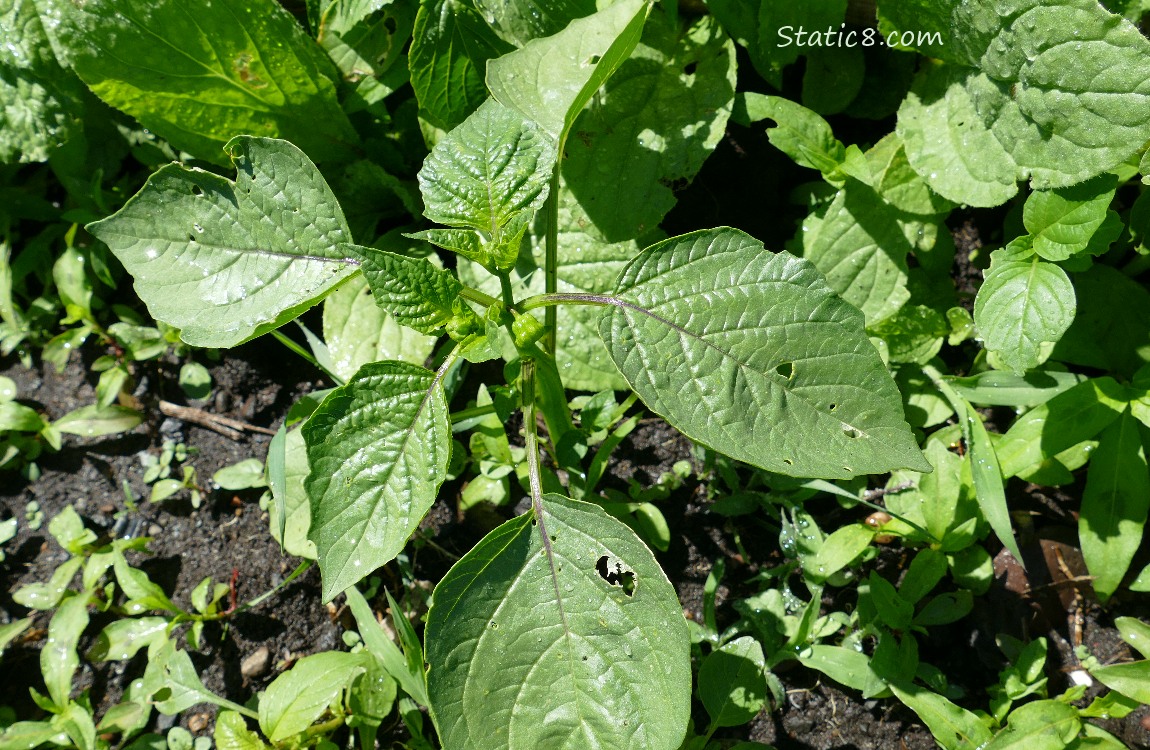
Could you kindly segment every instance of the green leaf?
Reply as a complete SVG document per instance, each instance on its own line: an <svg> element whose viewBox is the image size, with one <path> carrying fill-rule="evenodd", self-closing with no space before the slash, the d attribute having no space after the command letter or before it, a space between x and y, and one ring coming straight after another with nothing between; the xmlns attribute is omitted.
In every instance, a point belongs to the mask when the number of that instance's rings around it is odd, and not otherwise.
<svg viewBox="0 0 1150 750"><path fill-rule="evenodd" d="M477 8L483 13L500 36L520 48L532 39L553 35L560 31L574 19L590 15L596 11L596 0L516 0L512 3L505 0L475 0Z"/></svg>
<svg viewBox="0 0 1150 750"><path fill-rule="evenodd" d="M48 582L36 582L23 586L12 594L13 602L32 609L47 610L55 608L64 596L71 581L84 562L83 557L74 557L67 560L56 568Z"/></svg>
<svg viewBox="0 0 1150 750"><path fill-rule="evenodd" d="M860 691L868 697L881 696L887 688L886 683L872 670L871 657L852 648L819 644L800 649L796 657L804 666L821 672L837 682Z"/></svg>
<svg viewBox="0 0 1150 750"><path fill-rule="evenodd" d="M206 703L256 718L255 712L218 696L206 689L200 679L187 651L177 650L171 640L153 642L148 653L148 663L144 678L144 689L148 691L157 710L166 715L178 714L198 704Z"/></svg>
<svg viewBox="0 0 1150 750"><path fill-rule="evenodd" d="M1074 275L1078 311L1074 322L1055 348L1052 357L1061 361L1103 370L1128 378L1150 360L1150 293L1144 285L1128 277L1117 269L1096 263L1090 270Z"/></svg>
<svg viewBox="0 0 1150 750"><path fill-rule="evenodd" d="M139 411L116 405L106 406L90 405L72 411L51 424L57 431L89 437L93 437L130 431L143 421L143 416Z"/></svg>
<svg viewBox="0 0 1150 750"><path fill-rule="evenodd" d="M492 532L458 562L436 587L425 635L429 696L443 745L457 750L541 747L623 747L652 750L676 750L682 741L689 716L691 686L688 633L675 592L655 559L631 530L596 506L546 494L541 519L529 514L510 520Z"/></svg>
<svg viewBox="0 0 1150 750"><path fill-rule="evenodd" d="M823 581L852 562L869 546L874 536L874 530L867 526L858 524L849 524L838 529L826 538L813 556L803 556L802 561L804 572L816 581Z"/></svg>
<svg viewBox="0 0 1150 750"><path fill-rule="evenodd" d="M126 560L123 551L127 546L127 541L117 541L114 546L112 562L118 585L129 601L123 606L128 613L134 615L150 610L163 610L176 614L181 611L171 601L160 586L152 581L144 571L133 567Z"/></svg>
<svg viewBox="0 0 1150 750"><path fill-rule="evenodd" d="M489 99L476 112L439 142L425 161L418 177L425 204L424 215L433 221L455 227L470 227L482 231L485 243L497 244L501 229L518 213L539 208L547 197L549 180L556 160L556 146L553 138L532 121L511 108Z"/></svg>
<svg viewBox="0 0 1150 750"><path fill-rule="evenodd" d="M1093 586L1100 599L1105 602L1118 587L1142 541L1143 531L1150 508L1150 474L1143 444L1143 428L1127 409L1101 433L1099 445L1091 459L1079 517L1079 531L1082 553L1088 570L1094 578Z"/></svg>
<svg viewBox="0 0 1150 750"><path fill-rule="evenodd" d="M1096 435L1116 419L1125 407L1126 399L1121 387L1112 378L1098 378L1084 382L1069 389L1029 411L1016 421L994 446L1004 478L1009 478Z"/></svg>
<svg viewBox="0 0 1150 750"><path fill-rule="evenodd" d="M18 721L6 727L0 734L0 750L33 750L47 743L63 746L69 745L69 739L67 735L55 722L47 721Z"/></svg>
<svg viewBox="0 0 1150 750"><path fill-rule="evenodd" d="M118 619L108 624L101 632L86 657L93 661L119 661L131 659L142 648L150 646L153 641L166 639L170 618L157 616Z"/></svg>
<svg viewBox="0 0 1150 750"><path fill-rule="evenodd" d="M945 318L935 309L922 305L903 307L892 316L885 319L870 329L871 334L880 336L887 345L889 362L926 364L937 355L950 329Z"/></svg>
<svg viewBox="0 0 1150 750"><path fill-rule="evenodd" d="M12 401L0 403L0 431L11 431L38 432L45 427L46 423L36 411L28 407Z"/></svg>
<svg viewBox="0 0 1150 750"><path fill-rule="evenodd" d="M574 199L582 216L573 229L579 228L612 243L635 239L657 227L677 200L675 190L689 183L724 135L733 100L736 74L734 46L712 19L700 19L684 32L660 11L653 11L642 33L642 40L596 96L594 106L579 114L566 142L561 166L565 204ZM606 169L609 164L626 164L626 169Z"/></svg>
<svg viewBox="0 0 1150 750"><path fill-rule="evenodd" d="M759 642L750 636L743 636L727 643L709 654L700 666L698 675L699 695L712 720L712 725L720 727L737 726L748 722L758 714L767 703L768 692L763 651Z"/></svg>
<svg viewBox="0 0 1150 750"><path fill-rule="evenodd" d="M401 59L405 46L411 37L416 9L407 3L396 3L389 0L337 0L326 7L315 38L336 64L351 91L344 101L344 110L349 113L376 105L408 80L408 72L405 66L395 64Z"/></svg>
<svg viewBox="0 0 1150 750"><path fill-rule="evenodd" d="M1076 309L1073 285L1065 272L1055 264L1041 261L1037 255L1023 260L1009 259L996 250L991 256L991 266L975 299L974 320L994 365L1021 374L1042 364L1049 357L1054 346L1073 321Z"/></svg>
<svg viewBox="0 0 1150 750"><path fill-rule="evenodd" d="M433 503L445 476L452 439L441 375L407 363L383 362L364 366L348 384L331 392L303 428L311 474L304 483L311 501L312 517L309 538L315 543L322 576L324 602L330 599L397 555Z"/></svg>
<svg viewBox="0 0 1150 750"><path fill-rule="evenodd" d="M1145 658L1150 656L1150 625L1134 617L1124 616L1115 618L1115 625L1118 629L1123 640Z"/></svg>
<svg viewBox="0 0 1150 750"><path fill-rule="evenodd" d="M323 312L323 338L328 347L335 374L346 380L365 364L386 360L397 360L422 365L433 351L436 339L399 325L395 318L377 305L365 278L355 277L344 284L325 300Z"/></svg>
<svg viewBox="0 0 1150 750"><path fill-rule="evenodd" d="M235 491L264 487L267 485L264 476L264 462L256 458L250 458L222 468L213 474L212 480L223 489Z"/></svg>
<svg viewBox="0 0 1150 750"><path fill-rule="evenodd" d="M956 705L940 695L913 684L895 682L889 686L896 697L917 714L930 730L934 738L944 750L977 750L985 746L991 739L991 732L976 715Z"/></svg>
<svg viewBox="0 0 1150 750"><path fill-rule="evenodd" d="M1031 193L1024 204L1023 221L1027 231L1034 237L1034 250L1046 260L1061 261L1085 250L1088 246L1091 238L1104 222L1116 188L1116 177L1112 174L1105 174L1072 187Z"/></svg>
<svg viewBox="0 0 1150 750"><path fill-rule="evenodd" d="M33 621L33 617L26 617L0 626L0 655L2 655L7 646L14 640L29 628Z"/></svg>
<svg viewBox="0 0 1150 750"><path fill-rule="evenodd" d="M271 473L273 458L271 445L268 458L269 482L276 502L269 506L269 524L273 537L280 542L287 554L314 560L317 555L315 545L308 537L311 520L311 508L304 484L310 470L307 457L307 447L301 429L293 429L284 433L283 459L283 484L277 486Z"/></svg>
<svg viewBox="0 0 1150 750"><path fill-rule="evenodd" d="M354 616L359 634L368 650L383 666L404 691L421 705L428 705L427 689L422 669L413 672L410 668L405 656L377 622L371 609L361 593L353 586L345 591L349 608Z"/></svg>
<svg viewBox="0 0 1150 750"><path fill-rule="evenodd" d="M772 145L782 151L799 165L820 171L825 175L834 173L846 158L846 151L842 143L835 137L828 123L818 114L797 103L781 97L748 92L736 98L736 108L732 118L740 124L747 125L766 119L773 120L777 125L767 128L767 136Z"/></svg>
<svg viewBox="0 0 1150 750"><path fill-rule="evenodd" d="M994 737L989 744L984 745L985 750L1063 750L1071 740L1077 736L1081 727L1081 721L1074 707L1055 700L1041 700L1021 706L1010 714L1008 726Z"/></svg>
<svg viewBox="0 0 1150 750"><path fill-rule="evenodd" d="M428 259L416 259L372 248L346 245L344 251L359 260L362 273L372 291L376 304L395 318L396 322L424 334L436 334L457 319L465 326L479 327L478 316L462 301L463 286L451 272L437 267Z"/></svg>
<svg viewBox="0 0 1150 750"><path fill-rule="evenodd" d="M212 738L219 750L264 750L268 747L256 732L249 730L242 715L232 711L221 711L217 717Z"/></svg>
<svg viewBox="0 0 1150 750"><path fill-rule="evenodd" d="M1058 371L1033 371L1022 375L993 370L962 378L946 379L959 395L973 404L1032 408L1050 399L1087 379L1085 375Z"/></svg>
<svg viewBox="0 0 1150 750"><path fill-rule="evenodd" d="M934 64L921 73L899 113L898 131L906 141L911 162L937 192L952 200L977 206L996 206L1015 194L1017 180L1030 178L1035 189L1068 187L1122 164L1150 135L1150 98L1142 86L1150 71L1150 43L1130 24L1111 15L1092 0L1072 0L1052 6L1032 0L1013 0L994 4L951 4L943 47L956 65Z"/></svg>
<svg viewBox="0 0 1150 750"><path fill-rule="evenodd" d="M74 746L80 750L98 750L96 728L90 708L78 702L70 702L63 706L61 712L54 717L52 721L53 725L63 729Z"/></svg>
<svg viewBox="0 0 1150 750"><path fill-rule="evenodd" d="M513 49L498 37L469 0L421 0L417 15L408 60L412 83L422 114L426 116L439 128L450 130L463 121L489 97L484 78L487 61Z"/></svg>
<svg viewBox="0 0 1150 750"><path fill-rule="evenodd" d="M88 608L89 594L84 593L65 598L49 621L47 638L40 652L40 665L48 695L58 708L63 709L69 702L73 675L79 664L77 649L78 641L89 621Z"/></svg>
<svg viewBox="0 0 1150 750"><path fill-rule="evenodd" d="M902 417L901 396L866 335L859 311L835 296L812 264L784 253L768 254L760 242L737 230L726 228L697 232L652 245L635 258L620 275L615 299L600 320L600 333L616 365L646 404L690 437L735 458L781 473L810 477L844 478L902 467L930 471Z"/></svg>
<svg viewBox="0 0 1150 750"><path fill-rule="evenodd" d="M187 362L181 366L178 382L186 395L192 399L205 399L211 394L211 376L207 369L201 364L194 362Z"/></svg>
<svg viewBox="0 0 1150 750"><path fill-rule="evenodd" d="M595 93L629 56L639 41L650 6L646 0L620 0L611 6L592 15L571 22L563 31L548 37L533 40L520 49L490 61L487 66L486 83L494 98L538 124L558 141L563 141L579 113Z"/></svg>
<svg viewBox="0 0 1150 750"><path fill-rule="evenodd" d="M1143 660L1130 663L1115 664L1101 667L1091 670L1090 674L1097 680L1113 690L1117 691L1141 703L1150 703L1150 661Z"/></svg>
<svg viewBox="0 0 1150 750"><path fill-rule="evenodd" d="M954 405L961 421L963 435L968 447L971 476L975 496L982 514L998 538L1017 560L1023 560L1013 533L1003 481L1008 475L1002 470L998 454L980 415L967 401Z"/></svg>
<svg viewBox="0 0 1150 750"><path fill-rule="evenodd" d="M58 62L33 0L4 0L0 5L0 28L4 29L5 43L0 49L0 163L45 161L78 130L83 110L82 96L83 88L78 80Z"/></svg>
<svg viewBox="0 0 1150 750"><path fill-rule="evenodd" d="M113 216L88 226L89 231L107 244L135 279L135 288L155 318L180 329L182 339L191 345L228 348L271 330L303 313L354 271L343 254L341 244L350 241L348 226L327 183L306 155L287 141L238 136L226 146L239 172L235 182L201 170L169 164L151 176L143 189Z"/></svg>
<svg viewBox="0 0 1150 750"><path fill-rule="evenodd" d="M366 670L365 654L327 651L302 658L288 671L277 677L262 694L259 703L259 721L262 732L275 744L304 731L326 711L328 707L355 678Z"/></svg>
<svg viewBox="0 0 1150 750"><path fill-rule="evenodd" d="M221 161L220 148L238 133L289 140L317 160L349 156L357 136L336 100L331 61L281 5L271 0L166 0L142 5L131 0L110 0L96 4L54 3L61 22L58 32L76 72L100 99L136 118L149 130L169 140L175 147L212 161Z"/></svg>
<svg viewBox="0 0 1150 750"><path fill-rule="evenodd" d="M897 211L871 187L849 177L821 218L810 216L803 224L801 238L804 257L811 261L826 278L832 289L864 313L868 325L873 325L891 316L909 300L907 258L913 247L901 223L910 218Z"/></svg>

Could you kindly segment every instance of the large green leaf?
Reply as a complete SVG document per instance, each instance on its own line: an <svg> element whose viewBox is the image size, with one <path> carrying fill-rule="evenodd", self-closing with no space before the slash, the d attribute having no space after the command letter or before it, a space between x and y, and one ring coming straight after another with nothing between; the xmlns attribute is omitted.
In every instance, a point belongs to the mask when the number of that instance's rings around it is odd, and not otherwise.
<svg viewBox="0 0 1150 750"><path fill-rule="evenodd" d="M753 636L743 636L725 644L710 653L700 666L698 678L700 697L715 726L722 727L744 724L754 718L767 702L768 689L765 668L765 660L762 647Z"/></svg>
<svg viewBox="0 0 1150 750"><path fill-rule="evenodd" d="M657 227L677 200L672 188L690 182L723 136L733 103L736 70L733 44L712 19L704 17L684 32L656 10L646 24L640 44L599 93L594 104L578 116L565 147L561 169L563 183L586 217L590 231L609 242L630 241Z"/></svg>
<svg viewBox="0 0 1150 750"><path fill-rule="evenodd" d="M1118 417L1125 407L1126 397L1122 387L1111 378L1097 378L1079 384L1060 393L1046 402L1032 409L1018 419L994 446L1004 478L1009 478L1098 434Z"/></svg>
<svg viewBox="0 0 1150 750"><path fill-rule="evenodd" d="M48 627L47 639L40 653L41 669L49 696L56 706L62 709L69 703L73 675L79 664L77 648L80 637L89 622L88 606L90 594L85 592L66 598L53 615Z"/></svg>
<svg viewBox="0 0 1150 750"><path fill-rule="evenodd" d="M450 130L463 121L489 97L483 78L487 61L511 50L511 46L501 40L488 25L470 0L421 0L408 59L412 84L423 115L429 118L439 129Z"/></svg>
<svg viewBox="0 0 1150 750"><path fill-rule="evenodd" d="M1150 292L1144 284L1132 279L1117 269L1103 264L1096 264L1087 271L1074 276L1078 310L1073 323L1056 346L1051 357L1058 360L1114 373L1129 378L1150 360Z"/></svg>
<svg viewBox="0 0 1150 750"><path fill-rule="evenodd" d="M478 229L478 234L457 236L442 230L426 233L427 239L454 250L489 267L507 268L513 263L528 219L545 201L557 154L555 140L536 124L514 110L492 99L487 101L477 111L440 141L425 161L418 177L425 204L424 214L433 221L455 227Z"/></svg>
<svg viewBox="0 0 1150 750"><path fill-rule="evenodd" d="M812 264L785 253L769 254L760 242L737 230L725 228L697 232L661 242L644 250L621 274L614 301L601 319L600 332L617 366L647 405L693 439L733 457L781 473L812 477L843 478L901 468L930 471L903 418L900 393L865 334L860 312L836 296Z"/></svg>
<svg viewBox="0 0 1150 750"><path fill-rule="evenodd" d="M1082 553L1089 572L1094 578L1093 587L1103 602L1116 590L1141 544L1150 503L1150 474L1143 444L1141 425L1128 409L1101 433L1099 445L1091 459L1079 517L1079 529Z"/></svg>
<svg viewBox="0 0 1150 750"><path fill-rule="evenodd" d="M342 211L323 177L304 153L286 141L239 136L226 146L238 170L235 183L203 170L167 165L151 176L143 189L113 216L90 225L88 230L108 245L134 278L136 290L155 318L180 329L182 338L191 345L217 347L230 347L278 327L310 307L354 271L339 245L351 241Z"/></svg>
<svg viewBox="0 0 1150 750"><path fill-rule="evenodd" d="M493 531L457 563L436 588L425 634L429 697L443 745L454 750L625 748L632 750L673 750L681 744L689 717L691 686L688 633L676 594L654 557L630 529L596 506L546 494L541 519L528 514L512 520Z"/></svg>
<svg viewBox="0 0 1150 750"><path fill-rule="evenodd" d="M1067 274L1057 265L1043 261L1036 255L1022 259L1004 255L1005 249L991 254L991 265L977 294L974 310L974 320L995 367L1021 374L1042 364L1049 356L1054 346L1073 321L1075 310L1074 288Z"/></svg>
<svg viewBox="0 0 1150 750"><path fill-rule="evenodd" d="M365 364L386 360L398 360L422 365L432 352L436 339L399 325L393 317L377 305L365 279L359 276L350 280L325 299L323 314L323 339L328 348L335 374L346 380Z"/></svg>
<svg viewBox="0 0 1150 750"><path fill-rule="evenodd" d="M562 31L551 36L533 40L520 49L489 62L486 77L487 86L498 101L517 110L562 142L580 112L593 95L630 55L640 39L643 25L650 7L648 0L620 0L604 10L572 22Z"/></svg>
<svg viewBox="0 0 1150 750"><path fill-rule="evenodd" d="M344 102L345 111L352 112L377 104L409 79L406 65L397 64L412 33L416 9L407 3L397 3L392 0L337 0L326 7L316 35L317 39L340 70L344 80L354 92Z"/></svg>
<svg viewBox="0 0 1150 750"><path fill-rule="evenodd" d="M357 136L336 101L332 63L289 13L275 0L160 0L144 3L126 0L74 3L53 1L62 22L57 30L76 72L102 100L138 119L145 127L166 138L176 147L211 161L221 161L220 148L237 134L285 138L316 159L347 156Z"/></svg>
<svg viewBox="0 0 1150 750"><path fill-rule="evenodd" d="M403 362L382 362L364 366L348 384L332 392L303 427L311 473L305 483L313 507L309 538L315 543L322 576L323 600L330 601L334 596L396 557L432 504L445 477L451 442L450 428L441 375Z"/></svg>
<svg viewBox="0 0 1150 750"><path fill-rule="evenodd" d="M1150 703L1150 661L1144 660L1130 663L1113 664L1091 670L1091 675L1108 687L1132 698L1141 703Z"/></svg>
<svg viewBox="0 0 1150 750"><path fill-rule="evenodd" d="M45 161L77 128L82 110L82 84L58 63L33 0L0 0L0 27L3 31L5 43L0 46L0 163L18 161L24 162Z"/></svg>
<svg viewBox="0 0 1150 750"><path fill-rule="evenodd" d="M288 671L277 677L262 694L259 701L259 724L265 735L273 742L280 742L304 731L325 712L331 703L352 680L367 669L367 654L327 651L302 658Z"/></svg>
<svg viewBox="0 0 1150 750"><path fill-rule="evenodd" d="M988 743L982 746L986 750L1063 750L1078 734L1082 724L1077 711L1073 706L1054 700L1040 700L1022 706L1011 713L1007 727L1001 731Z"/></svg>
<svg viewBox="0 0 1150 750"><path fill-rule="evenodd" d="M1035 188L1067 187L1111 169L1132 155L1150 136L1150 44L1131 23L1108 13L1094 0L1066 0L1053 5L1036 0L1011 0L997 3L952 3L944 45L953 64L933 64L921 73L899 114L898 130L907 143L911 163L936 191L952 200L978 206L996 206L1015 194L1017 180L1030 179Z"/></svg>

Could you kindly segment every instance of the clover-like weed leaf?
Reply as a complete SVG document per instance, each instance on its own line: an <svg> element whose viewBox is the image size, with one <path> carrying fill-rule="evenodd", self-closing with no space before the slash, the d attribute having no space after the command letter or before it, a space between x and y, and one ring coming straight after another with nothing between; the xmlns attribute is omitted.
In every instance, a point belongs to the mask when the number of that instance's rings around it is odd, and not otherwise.
<svg viewBox="0 0 1150 750"><path fill-rule="evenodd" d="M769 254L757 240L736 229L723 228L692 233L653 245L636 257L620 275L615 301L600 320L600 333L616 365L645 403L690 437L730 456L781 473L813 477L842 478L903 467L930 471L902 415L898 390L864 331L862 313L836 296L812 264L785 253Z"/></svg>
<svg viewBox="0 0 1150 750"><path fill-rule="evenodd" d="M545 494L541 519L527 514L499 526L462 558L437 586L426 626L429 697L444 746L455 750L527 748L627 748L631 750L675 750L682 741L689 714L691 680L688 631L675 593L654 557L629 528L594 505Z"/></svg>
<svg viewBox="0 0 1150 750"><path fill-rule="evenodd" d="M110 247L134 278L137 291L155 318L180 329L182 338L191 345L215 347L231 347L282 325L314 304L354 271L338 246L351 240L345 218L326 182L304 152L285 141L239 135L226 146L239 172L235 182L202 170L175 165L164 166L149 178L144 188L113 216L90 225L89 230Z"/></svg>
<svg viewBox="0 0 1150 750"><path fill-rule="evenodd" d="M308 537L315 543L322 576L322 594L325 602L397 555L434 501L438 488L445 478L451 440L446 404L440 375L414 365L392 361L365 365L348 384L332 391L303 427L311 473L304 482L312 503L312 519Z"/></svg>

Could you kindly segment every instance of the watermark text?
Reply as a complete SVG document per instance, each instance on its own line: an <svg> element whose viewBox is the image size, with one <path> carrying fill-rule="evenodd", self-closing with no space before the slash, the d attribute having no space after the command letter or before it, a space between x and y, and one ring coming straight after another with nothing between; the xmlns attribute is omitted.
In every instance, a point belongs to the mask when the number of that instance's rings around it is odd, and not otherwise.
<svg viewBox="0 0 1150 750"><path fill-rule="evenodd" d="M942 34L938 32L915 31L891 32L884 35L874 28L858 29L847 29L845 23L838 28L829 25L825 30L808 31L804 27L784 26L778 29L779 42L777 46L781 48L792 46L801 47L868 47L877 46L917 48L932 45L941 45L943 41Z"/></svg>

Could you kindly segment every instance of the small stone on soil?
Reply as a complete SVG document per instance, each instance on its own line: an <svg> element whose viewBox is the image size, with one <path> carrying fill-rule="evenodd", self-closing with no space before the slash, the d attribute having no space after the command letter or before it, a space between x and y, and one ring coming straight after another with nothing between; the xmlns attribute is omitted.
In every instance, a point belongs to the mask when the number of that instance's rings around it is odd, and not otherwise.
<svg viewBox="0 0 1150 750"><path fill-rule="evenodd" d="M261 676L267 672L270 666L271 661L270 652L267 647L261 647L241 661L241 673L244 677L249 679Z"/></svg>

